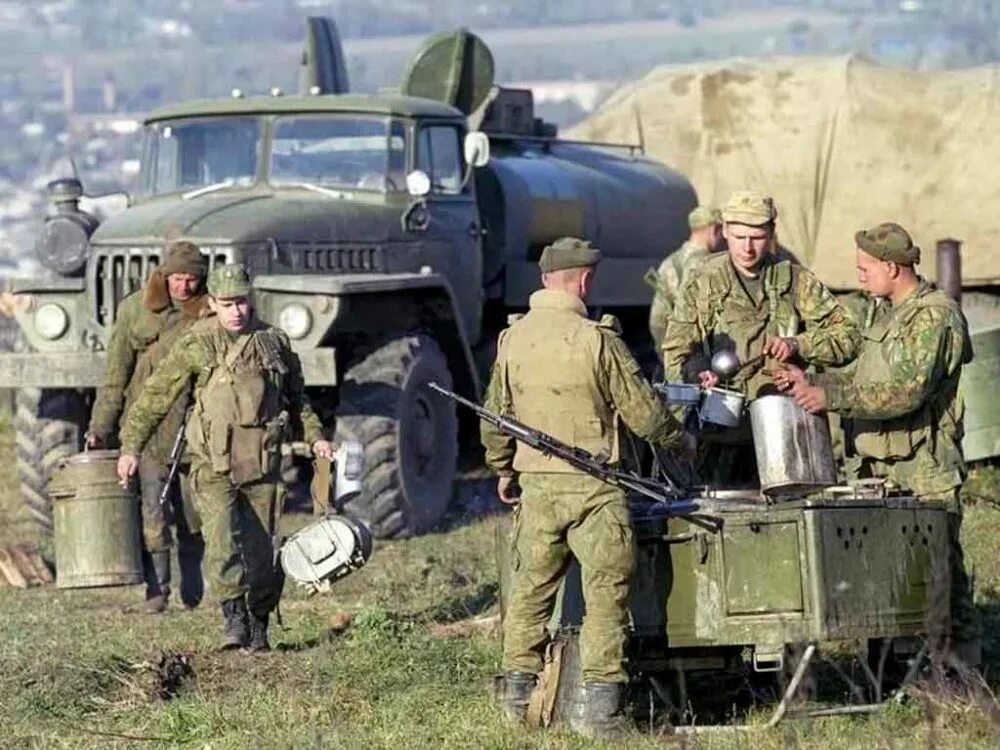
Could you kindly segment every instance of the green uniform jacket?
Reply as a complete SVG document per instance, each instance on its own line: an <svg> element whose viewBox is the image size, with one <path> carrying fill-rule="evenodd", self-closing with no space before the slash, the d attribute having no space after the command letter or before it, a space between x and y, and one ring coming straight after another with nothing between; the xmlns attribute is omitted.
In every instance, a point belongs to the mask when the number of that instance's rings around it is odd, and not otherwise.
<svg viewBox="0 0 1000 750"><path fill-rule="evenodd" d="M619 418L637 435L667 448L678 446L682 429L642 376L639 366L618 334L616 321L608 315L600 323L588 319L585 305L577 298L556 290L539 290L529 298L529 312L500 334L497 353L485 399L486 408L515 418L562 441L614 461L618 459ZM500 475L519 472L579 473L559 458L548 457L516 441L484 422L480 428L488 466Z"/></svg>
<svg viewBox="0 0 1000 750"><path fill-rule="evenodd" d="M172 303L166 289L166 280L159 271L154 271L148 283L141 291L126 298L120 307L107 349L107 369L102 387L98 389L91 416L89 432L100 437L105 444L118 432L120 419L137 396L146 380L168 353L174 341L203 315L207 313L207 296L201 295L180 305ZM175 436L183 420L187 399L185 392L181 390L173 406L145 447L145 456L164 465L168 460Z"/></svg>
<svg viewBox="0 0 1000 750"><path fill-rule="evenodd" d="M654 296L650 310L649 321L650 334L655 345L659 346L663 339L669 318L672 312L677 295L685 280L712 256L712 252L708 247L688 239L680 248L666 257L655 272L650 272L647 279L654 289Z"/></svg>
<svg viewBox="0 0 1000 750"><path fill-rule="evenodd" d="M322 425L306 399L300 360L291 349L287 336L281 331L256 320L245 333L233 334L223 329L215 316L201 320L183 335L149 378L127 414L121 434L122 452L137 455L179 395L194 380L194 408L187 432L193 467L208 465L218 472L220 456L237 455L243 445L257 439L257 453L261 447L261 433L270 429L270 424L282 411L287 413L289 434L300 435L310 444L322 438ZM245 385L230 381L229 394L223 378L212 379L213 373L223 369L239 378L242 372L248 374ZM208 421L219 426L220 418L231 423L210 433ZM219 409L245 410L246 414L229 417ZM202 398L210 381L215 384L211 398ZM228 396L230 402L219 405Z"/></svg>
<svg viewBox="0 0 1000 750"><path fill-rule="evenodd" d="M816 382L825 388L829 409L843 416L849 451L866 461L870 475L886 477L919 495L941 494L960 486L966 472L960 444L963 434L964 405L957 390L962 366L971 360L972 352L966 321L956 303L932 285L922 280L916 289L896 307L884 302L878 306L870 326L863 330L863 342L857 361L845 372L816 375Z"/></svg>
<svg viewBox="0 0 1000 750"><path fill-rule="evenodd" d="M826 287L807 269L786 260L765 259L755 281L741 280L727 253L704 261L698 273L689 278L682 288L662 344L662 354L667 380L675 382L696 382L698 372L710 369L711 354L723 349L733 350L745 365L734 379L732 385L753 398L771 389L773 385L762 358L763 346L769 336L794 337L798 343L799 355L807 364L830 366L843 364L854 358L861 338L855 323Z"/></svg>

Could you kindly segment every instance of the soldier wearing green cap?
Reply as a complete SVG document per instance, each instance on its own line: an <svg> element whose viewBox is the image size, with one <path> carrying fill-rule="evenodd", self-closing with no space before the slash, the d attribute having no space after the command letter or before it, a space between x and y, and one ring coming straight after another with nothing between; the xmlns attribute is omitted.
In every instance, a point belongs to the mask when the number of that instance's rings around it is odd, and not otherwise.
<svg viewBox="0 0 1000 750"><path fill-rule="evenodd" d="M501 501L516 506L512 535L512 589L504 621L503 652L504 685L498 701L508 719L523 721L532 689L542 666L548 617L570 554L580 562L587 613L580 636L584 685L570 726L587 735L612 733L620 722L621 690L627 678L622 653L628 625L627 599L634 560L634 547L624 493L552 457L541 454L483 423L481 430L487 465L499 475L498 490ZM530 296L528 312L502 332L485 400L486 406L613 462L618 460L621 423L636 434L668 449L679 445L681 428L640 374L640 368L619 335L618 323L609 315L596 322L588 318L585 304L601 254L587 241L563 237L544 249L539 262L543 288Z"/></svg>
<svg viewBox="0 0 1000 750"><path fill-rule="evenodd" d="M164 358L175 340L207 312L208 301L204 288L207 265L198 247L190 242L178 241L167 246L163 260L140 291L124 298L112 328L107 350L107 366L102 387L98 389L85 441L89 448L112 445L117 439L120 419L137 396L145 381ZM146 606L147 611L158 613L166 609L171 591L170 551L173 541L170 526L171 514L176 522L181 572L181 599L187 606L197 606L203 592L200 566L203 547L199 532L200 523L190 501L186 471L182 471L169 507L162 507L159 500L169 469L168 465L173 440L182 422L189 397L188 390L178 394L166 417L153 434L142 452L139 469Z"/></svg>
<svg viewBox="0 0 1000 750"><path fill-rule="evenodd" d="M979 664L981 624L972 600L959 537L961 515L958 494L966 473L961 447L964 409L958 389L962 366L971 360L972 350L966 321L956 302L919 276L914 266L920 261L920 249L900 224L886 223L855 233L858 278L872 298L857 362L840 372L808 376L796 367L775 374L775 381L812 412L831 410L843 418L847 454L854 457L858 477L882 477L924 499L945 500L950 505L951 635L953 653L972 667Z"/></svg>
<svg viewBox="0 0 1000 750"><path fill-rule="evenodd" d="M700 383L705 389L721 385L710 365L712 355L721 350L734 351L742 366L727 386L740 391L752 400L775 389L767 371L776 363L791 361L826 366L843 365L855 357L860 337L855 323L827 289L810 271L776 255L776 211L772 199L753 191L736 191L722 210L723 234L729 250L707 260L682 287L662 343L662 355L667 381ZM758 478L748 419L744 418L736 429L705 427L701 432L699 462L703 480L724 485L756 485Z"/></svg>
<svg viewBox="0 0 1000 750"><path fill-rule="evenodd" d="M278 605L283 579L275 564L273 541L281 501L279 471L281 442L303 435L317 457L331 458L332 446L323 438L321 424L306 400L300 362L284 333L258 320L254 314L249 275L243 266L230 264L214 268L208 279L209 306L214 314L196 323L178 340L132 404L121 433L122 454L117 467L123 483L137 472L140 452L180 394L193 383L194 403L186 434L191 463L192 487L206 537L206 573L213 593L220 599L224 616L223 648L268 649L267 630L270 612Z"/></svg>
<svg viewBox="0 0 1000 750"><path fill-rule="evenodd" d="M649 315L649 329L654 345L659 348L678 293L685 279L695 272L714 253L723 248L721 211L709 206L699 205L692 210L688 217L690 236L679 248L665 257L657 269L649 269L644 279L655 289Z"/></svg>

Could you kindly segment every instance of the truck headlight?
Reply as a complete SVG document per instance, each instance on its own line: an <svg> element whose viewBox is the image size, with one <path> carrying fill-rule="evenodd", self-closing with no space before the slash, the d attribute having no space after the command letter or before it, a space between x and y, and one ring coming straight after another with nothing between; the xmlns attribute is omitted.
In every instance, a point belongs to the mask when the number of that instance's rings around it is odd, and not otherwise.
<svg viewBox="0 0 1000 750"><path fill-rule="evenodd" d="M47 303L40 306L34 314L34 326L37 333L44 338L51 340L57 339L65 334L69 326L69 317L67 313L60 305L53 303Z"/></svg>
<svg viewBox="0 0 1000 750"><path fill-rule="evenodd" d="M312 316L308 309L301 303L290 303L281 310L278 317L278 324L288 335L291 339L302 339L309 333L312 323Z"/></svg>

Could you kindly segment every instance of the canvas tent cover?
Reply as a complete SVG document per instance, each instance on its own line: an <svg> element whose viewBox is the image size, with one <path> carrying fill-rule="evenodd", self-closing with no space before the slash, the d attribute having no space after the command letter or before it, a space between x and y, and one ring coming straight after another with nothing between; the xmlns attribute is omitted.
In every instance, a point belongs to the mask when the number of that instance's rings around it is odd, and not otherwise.
<svg viewBox="0 0 1000 750"><path fill-rule="evenodd" d="M636 143L640 126L648 154L680 170L692 180L702 201L722 205L732 190L752 187L773 196L779 209L778 237L833 288L855 288L854 231L885 221L897 221L911 231L923 250L922 273L933 279L935 241L949 237L961 240L964 285L1000 284L1000 130L998 126L998 67L942 72L916 72L883 67L857 56L831 58L780 58L768 60L737 60L657 68L640 81L617 92L599 111L575 128L572 138Z"/></svg>

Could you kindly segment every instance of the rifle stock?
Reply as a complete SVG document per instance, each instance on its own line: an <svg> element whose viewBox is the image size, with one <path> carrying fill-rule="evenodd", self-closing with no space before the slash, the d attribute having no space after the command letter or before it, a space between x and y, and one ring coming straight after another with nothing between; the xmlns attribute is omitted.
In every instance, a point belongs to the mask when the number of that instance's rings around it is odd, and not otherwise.
<svg viewBox="0 0 1000 750"><path fill-rule="evenodd" d="M162 507L168 502L170 490L179 470L179 466L182 458L185 442L185 433L191 410L187 409L173 441L170 456L170 466L169 471L160 493L159 499L159 503Z"/></svg>

